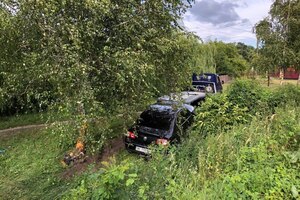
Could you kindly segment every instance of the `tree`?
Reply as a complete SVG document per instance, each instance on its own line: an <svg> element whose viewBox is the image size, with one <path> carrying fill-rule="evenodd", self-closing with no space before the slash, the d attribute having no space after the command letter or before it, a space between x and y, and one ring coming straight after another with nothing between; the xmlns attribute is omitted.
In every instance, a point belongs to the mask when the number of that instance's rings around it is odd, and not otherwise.
<svg viewBox="0 0 300 200"><path fill-rule="evenodd" d="M235 44L230 43L228 44L221 42L214 41L216 42L211 42L208 44L215 46L215 48L214 59L216 68L216 72L220 74L227 74L231 76L236 77L243 75L248 69L249 71L249 64L239 53L237 48Z"/></svg>
<svg viewBox="0 0 300 200"><path fill-rule="evenodd" d="M300 42L300 32L299 28L300 24L300 0L275 0L272 5L269 14L269 16L257 23L255 27L255 31L257 38L259 42L259 61L263 67L262 68L268 71L272 71L277 67L288 68L286 67L293 66L299 68Z"/></svg>
<svg viewBox="0 0 300 200"><path fill-rule="evenodd" d="M254 50L255 50L253 46L247 45L241 42L236 43L235 45L237 49L239 54L249 63L251 62L254 52Z"/></svg>
<svg viewBox="0 0 300 200"><path fill-rule="evenodd" d="M154 94L164 92L168 89L172 91L180 87L183 78L179 79L179 74L187 74L188 70L181 65L187 63L183 60L190 60L191 55L180 48L185 45L180 41L188 39L180 33L177 21L185 11L190 2L176 0L158 1L138 1L134 0L112 1L101 0L79 1L46 1L20 0L18 1L3 1L0 8L2 19L1 23L6 25L2 30L1 41L3 52L0 56L2 71L7 78L2 81L4 90L0 102L7 100L12 103L14 98L18 105L10 106L21 109L27 104L48 105L52 103L71 101L93 101L107 110L116 111L118 106L130 107L131 105L140 104L146 99L152 98ZM171 72L174 78L170 79L170 73L164 72ZM8 106L3 102L4 107Z"/></svg>
<svg viewBox="0 0 300 200"><path fill-rule="evenodd" d="M74 1L62 0L3 0L0 4L0 43L1 47L0 58L1 71L0 76L0 115L38 111L51 108L60 113L68 116L73 125L64 125L57 130L69 145L77 135L75 129L88 119L96 119L102 123L95 128L90 126L86 135L91 143L103 144L104 139L109 133L106 119L119 113L123 114L125 120L130 120L134 112L146 104L156 96L179 90L189 83L193 68L196 64L194 47L199 45L194 36L183 31L179 26L177 22L183 14L192 1L172 0L153 0L149 1L125 0L78 0ZM78 104L85 112L78 112Z"/></svg>

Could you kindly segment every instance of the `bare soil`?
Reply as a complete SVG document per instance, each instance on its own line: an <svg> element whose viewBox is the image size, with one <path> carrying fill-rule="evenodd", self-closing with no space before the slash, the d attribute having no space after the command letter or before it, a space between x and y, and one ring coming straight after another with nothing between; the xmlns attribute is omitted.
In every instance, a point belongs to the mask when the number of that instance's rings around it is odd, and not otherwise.
<svg viewBox="0 0 300 200"><path fill-rule="evenodd" d="M69 179L75 176L75 175L79 175L83 173L88 170L89 166L94 165L91 170L95 171L103 166L102 163L103 161L109 162L110 158L114 156L120 152L125 149L125 147L121 136L120 138L116 138L109 141L109 142L104 148L101 154L87 156L87 157L84 162L76 162L71 166L67 168L64 172L62 172L60 176L64 179Z"/></svg>

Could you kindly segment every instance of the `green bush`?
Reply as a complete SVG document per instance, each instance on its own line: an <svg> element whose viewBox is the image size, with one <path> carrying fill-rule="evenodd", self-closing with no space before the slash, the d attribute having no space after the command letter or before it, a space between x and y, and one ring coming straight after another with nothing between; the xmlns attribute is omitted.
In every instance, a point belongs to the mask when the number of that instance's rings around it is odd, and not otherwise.
<svg viewBox="0 0 300 200"><path fill-rule="evenodd" d="M79 138L84 141L86 148L87 152L92 154L100 152L107 141L112 138L111 136L112 130L109 128L108 123L105 119L83 120L78 119L73 121L58 122L54 123L50 128L54 135L58 136L61 149L70 149L74 148L76 143ZM84 125L86 128L83 135L81 136L80 132L83 128Z"/></svg>
<svg viewBox="0 0 300 200"><path fill-rule="evenodd" d="M202 199L256 199L260 198L273 199L291 199L299 197L297 194L300 188L299 170L299 135L300 121L299 108L288 107L284 109L276 110L276 114L261 121L260 117L247 126L235 126L233 130L217 135L211 135L202 140L199 144L199 180L204 185L200 195Z"/></svg>
<svg viewBox="0 0 300 200"><path fill-rule="evenodd" d="M270 95L268 100L268 104L270 108L274 110L274 108L279 106L283 106L286 104L291 104L295 106L299 106L300 104L300 87L289 84L278 88L273 92Z"/></svg>
<svg viewBox="0 0 300 200"><path fill-rule="evenodd" d="M116 164L115 160L111 160L111 163L105 162L103 163L105 167L104 167L98 172L86 177L85 179L81 181L80 185L75 189L71 190L69 195L66 196L65 199L124 199L130 192L124 194L126 188L132 186L136 179L137 175L138 174L130 173L130 170L133 164L125 161L118 165Z"/></svg>
<svg viewBox="0 0 300 200"><path fill-rule="evenodd" d="M256 82L253 80L238 80L231 84L227 92L228 94L228 99L233 105L237 105L241 108L247 108L250 114L254 115L258 112L263 113L261 112L265 112L268 109L266 101L269 95L267 91Z"/></svg>
<svg viewBox="0 0 300 200"><path fill-rule="evenodd" d="M195 119L194 129L200 130L200 135L205 136L209 134L218 134L222 132L228 130L234 125L241 123L245 123L252 117L247 113L249 112L247 107L240 107L240 105L232 103L228 98L227 94L218 95L207 97L205 102L201 106L201 107L197 109L197 115Z"/></svg>

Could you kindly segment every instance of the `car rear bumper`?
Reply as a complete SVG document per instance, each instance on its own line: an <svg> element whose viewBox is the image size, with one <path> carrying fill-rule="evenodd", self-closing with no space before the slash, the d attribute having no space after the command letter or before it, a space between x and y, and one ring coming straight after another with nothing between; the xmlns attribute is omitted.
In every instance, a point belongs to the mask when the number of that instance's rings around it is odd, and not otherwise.
<svg viewBox="0 0 300 200"><path fill-rule="evenodd" d="M129 139L125 137L124 141L125 145L125 147L129 152L134 153L145 155L150 155L151 153L151 151L147 146L136 143L133 142Z"/></svg>

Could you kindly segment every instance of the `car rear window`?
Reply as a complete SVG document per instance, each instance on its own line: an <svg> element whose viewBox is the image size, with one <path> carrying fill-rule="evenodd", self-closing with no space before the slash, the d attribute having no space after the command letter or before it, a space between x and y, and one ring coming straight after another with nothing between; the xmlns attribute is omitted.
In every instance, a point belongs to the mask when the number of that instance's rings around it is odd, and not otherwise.
<svg viewBox="0 0 300 200"><path fill-rule="evenodd" d="M147 127L161 130L165 130L165 131L169 130L172 122L172 120L174 117L170 113L155 111L151 110L147 110L142 113L139 120L138 125Z"/></svg>

